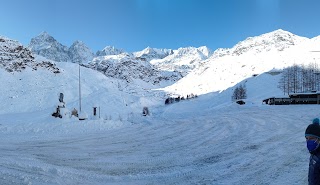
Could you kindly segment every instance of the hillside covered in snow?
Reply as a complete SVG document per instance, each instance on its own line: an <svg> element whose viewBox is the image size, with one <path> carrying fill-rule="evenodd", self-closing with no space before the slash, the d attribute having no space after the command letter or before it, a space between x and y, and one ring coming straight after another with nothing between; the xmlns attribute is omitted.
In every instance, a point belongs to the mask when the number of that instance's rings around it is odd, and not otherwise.
<svg viewBox="0 0 320 185"><path fill-rule="evenodd" d="M201 62L201 65L197 68L191 71L188 75L178 82L169 87L164 90L178 93L183 92L201 94L212 92L220 92L230 87L234 86L243 80L272 70L281 70L294 64L301 65L307 65L311 63L316 63L320 58L319 53L314 51L320 51L320 43L318 37L310 39L298 36L286 31L280 30L276 30L276 31L258 36L249 38L240 42L232 48L228 49L218 49L207 59Z"/></svg>

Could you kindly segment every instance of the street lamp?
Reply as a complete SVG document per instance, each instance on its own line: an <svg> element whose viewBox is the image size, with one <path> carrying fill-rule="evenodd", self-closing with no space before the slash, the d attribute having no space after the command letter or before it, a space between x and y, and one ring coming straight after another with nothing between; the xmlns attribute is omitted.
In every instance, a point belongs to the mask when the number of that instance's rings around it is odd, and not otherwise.
<svg viewBox="0 0 320 185"><path fill-rule="evenodd" d="M81 78L80 69L80 61L79 63L79 112L81 113L82 112L81 105L81 83L80 76Z"/></svg>
<svg viewBox="0 0 320 185"><path fill-rule="evenodd" d="M79 112L78 116L79 120L86 120L88 117L86 113L82 111L81 102L81 78L80 61L79 64Z"/></svg>

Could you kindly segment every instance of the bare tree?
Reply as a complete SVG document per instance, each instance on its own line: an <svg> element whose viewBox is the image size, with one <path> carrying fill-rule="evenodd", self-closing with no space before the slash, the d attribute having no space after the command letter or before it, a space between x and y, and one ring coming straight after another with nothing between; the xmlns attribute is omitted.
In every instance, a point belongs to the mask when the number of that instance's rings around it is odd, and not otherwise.
<svg viewBox="0 0 320 185"><path fill-rule="evenodd" d="M246 86L245 85L241 85L240 83L239 92L240 90L239 95L239 99L246 99L247 97L247 93Z"/></svg>
<svg viewBox="0 0 320 185"><path fill-rule="evenodd" d="M232 98L233 101L237 100L239 96L239 87L236 87L233 93Z"/></svg>
<svg viewBox="0 0 320 185"><path fill-rule="evenodd" d="M288 82L289 81L288 78L288 73L287 75L288 71L287 70L283 70L281 77L278 84L278 88L279 88L285 93L283 94L287 94L289 93Z"/></svg>
<svg viewBox="0 0 320 185"><path fill-rule="evenodd" d="M307 66L308 67L301 65L295 65L287 68L283 70L282 75L279 81L278 87L286 94L301 92L305 92L315 90L320 90L320 71L317 64L316 63L312 63Z"/></svg>
<svg viewBox="0 0 320 185"><path fill-rule="evenodd" d="M233 102L235 100L243 99L246 99L247 97L247 93L246 86L241 84L237 87L236 87L233 93L232 98Z"/></svg>

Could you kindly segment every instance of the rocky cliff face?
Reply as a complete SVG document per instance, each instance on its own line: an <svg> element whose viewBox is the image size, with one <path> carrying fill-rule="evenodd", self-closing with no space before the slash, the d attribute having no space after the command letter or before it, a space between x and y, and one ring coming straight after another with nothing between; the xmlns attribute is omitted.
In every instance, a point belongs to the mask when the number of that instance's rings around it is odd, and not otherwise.
<svg viewBox="0 0 320 185"><path fill-rule="evenodd" d="M26 48L21 44L17 41L4 37L0 36L0 67L5 69L6 71L11 72L21 72L21 71L26 69L27 68L33 68L31 69L36 70L39 68L45 68L55 73L60 73L59 68L57 68L54 64L49 61L41 60L36 59L33 53L27 48Z"/></svg>
<svg viewBox="0 0 320 185"><path fill-rule="evenodd" d="M97 70L109 77L125 80L126 82L131 83L137 80L141 80L148 83L151 83L155 85L165 81L175 82L183 77L179 73L175 72L169 72L165 73L156 69L148 62L141 60L137 59L133 56L129 54L124 53L119 55L112 55L101 57L97 57L90 63L86 66L93 69Z"/></svg>

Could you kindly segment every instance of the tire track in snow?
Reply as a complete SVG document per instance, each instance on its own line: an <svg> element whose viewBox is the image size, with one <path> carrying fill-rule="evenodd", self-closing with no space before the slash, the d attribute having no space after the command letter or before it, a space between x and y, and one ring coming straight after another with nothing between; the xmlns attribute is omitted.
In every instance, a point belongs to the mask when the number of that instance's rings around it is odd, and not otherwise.
<svg viewBox="0 0 320 185"><path fill-rule="evenodd" d="M4 159L0 160L0 167L8 175L12 174L13 178L26 177L31 178L30 182L41 182L46 181L58 184L71 179L75 182L104 184L105 182L117 184L238 184L280 184L284 182L288 184L304 184L306 174L301 166L306 163L308 154L305 152L303 134L306 124L306 118L315 116L310 110L306 115L300 115L296 112L301 112L305 107L294 106L284 109L290 113L281 114L282 108L269 106L261 108L255 108L245 107L241 109L219 110L209 115L192 118L188 117L174 117L169 120L165 114L159 114L159 117L118 129L90 134L83 134L51 140L31 139L23 142L15 141L1 145L0 155L14 159L22 156L16 152L23 152L25 158L36 161L36 164L21 161L17 164L12 161L5 163ZM37 174L35 166L40 166L44 171ZM286 179L288 173L294 173L291 179ZM56 173L51 174L47 168L53 169ZM42 177L36 180L37 176ZM316 110L312 106L311 110ZM285 145L288 141L289 145Z"/></svg>

